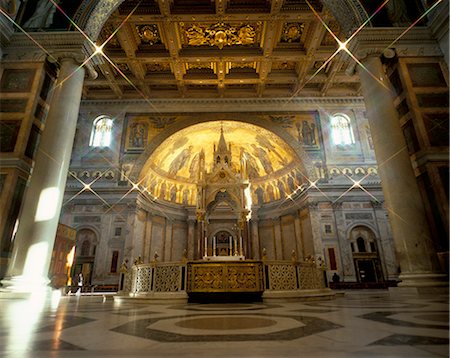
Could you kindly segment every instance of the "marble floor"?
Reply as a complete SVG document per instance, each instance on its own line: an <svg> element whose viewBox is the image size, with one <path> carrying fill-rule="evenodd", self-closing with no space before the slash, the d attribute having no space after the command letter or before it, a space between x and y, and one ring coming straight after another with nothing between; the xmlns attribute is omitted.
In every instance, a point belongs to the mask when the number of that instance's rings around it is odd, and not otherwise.
<svg viewBox="0 0 450 358"><path fill-rule="evenodd" d="M0 357L196 357L390 357L449 357L449 325L448 295L435 294L430 296L373 291L349 291L333 300L279 303L181 304L154 304L127 302L114 302L110 296L81 296L60 297L55 295L49 299L37 296L28 300L0 298Z"/></svg>

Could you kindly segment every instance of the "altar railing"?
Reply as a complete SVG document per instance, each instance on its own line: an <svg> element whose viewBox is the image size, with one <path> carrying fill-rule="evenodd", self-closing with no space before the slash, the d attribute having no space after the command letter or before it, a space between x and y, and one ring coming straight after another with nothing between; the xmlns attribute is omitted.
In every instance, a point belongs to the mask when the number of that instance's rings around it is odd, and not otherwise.
<svg viewBox="0 0 450 358"><path fill-rule="evenodd" d="M134 265L129 271L124 274L124 282L123 293L129 293L133 295L144 295L157 292L184 292L186 289L186 263L178 262L167 262L165 263L154 263Z"/></svg>
<svg viewBox="0 0 450 358"><path fill-rule="evenodd" d="M317 267L315 263L304 262L272 261L263 261L264 263L265 290L277 291L302 290L321 289L326 287L325 277L323 268Z"/></svg>
<svg viewBox="0 0 450 358"><path fill-rule="evenodd" d="M189 289L188 276L188 262L168 262L164 263L154 262L153 263L133 265L127 272L122 273L120 290L119 294L128 294L135 297L158 293L168 293L185 292ZM273 292L278 291L313 290L326 288L326 282L323 268L317 267L315 263L286 261L265 261L261 261L264 290ZM245 260L239 263L244 264Z"/></svg>

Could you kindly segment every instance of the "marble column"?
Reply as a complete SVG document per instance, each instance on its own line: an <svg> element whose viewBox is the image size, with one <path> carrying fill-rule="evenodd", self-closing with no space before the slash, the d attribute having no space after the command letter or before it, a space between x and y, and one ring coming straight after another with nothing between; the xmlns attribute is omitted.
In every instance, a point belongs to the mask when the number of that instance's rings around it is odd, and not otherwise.
<svg viewBox="0 0 450 358"><path fill-rule="evenodd" d="M283 241L282 235L281 222L281 218L279 217L273 220L274 226L274 238L275 256L275 260L283 260L283 244L282 239Z"/></svg>
<svg viewBox="0 0 450 358"><path fill-rule="evenodd" d="M448 285L446 275L441 273L426 219L425 211L404 138L399 122L398 115L393 100L393 95L383 69L379 56L369 56L362 62L366 67L367 71L360 68L360 78L373 140L374 148L378 164L378 172L381 179L385 202L385 206L389 214L397 256L401 269L400 286L416 287ZM380 81L376 81L368 72Z"/></svg>
<svg viewBox="0 0 450 358"><path fill-rule="evenodd" d="M250 256L249 254L249 258L256 259L261 259L260 252L259 232L258 225L258 220L252 218L251 223L251 227L252 247L252 251Z"/></svg>
<svg viewBox="0 0 450 358"><path fill-rule="evenodd" d="M188 221L188 234L187 253L187 257L190 261L194 259L195 247L195 221L190 219Z"/></svg>
<svg viewBox="0 0 450 358"><path fill-rule="evenodd" d="M49 283L48 274L63 198L78 116L85 72L83 68L78 69L78 57L61 57L58 79L55 85L50 108L35 159L34 166L29 184L22 206L17 234L14 241L12 256L5 279L2 282L9 292L32 292L40 288L44 288Z"/></svg>
<svg viewBox="0 0 450 358"><path fill-rule="evenodd" d="M172 256L173 236L173 221L169 220L166 220L165 234L164 245L163 261L170 261L172 260Z"/></svg>
<svg viewBox="0 0 450 358"><path fill-rule="evenodd" d="M153 216L151 213L147 212L146 219L146 225L144 241L143 261L146 263L151 261L152 259L150 250L152 238L153 220Z"/></svg>

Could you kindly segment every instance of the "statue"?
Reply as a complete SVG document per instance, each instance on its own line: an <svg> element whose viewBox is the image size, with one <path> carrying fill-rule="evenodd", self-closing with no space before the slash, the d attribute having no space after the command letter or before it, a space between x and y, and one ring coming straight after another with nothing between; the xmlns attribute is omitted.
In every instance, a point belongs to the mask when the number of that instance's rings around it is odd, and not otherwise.
<svg viewBox="0 0 450 358"><path fill-rule="evenodd" d="M134 260L134 265L144 264L143 263L143 261L140 255Z"/></svg>
<svg viewBox="0 0 450 358"><path fill-rule="evenodd" d="M154 256L154 260L152 261L157 262L157 260L159 256L157 252L158 251L155 251Z"/></svg>
<svg viewBox="0 0 450 358"><path fill-rule="evenodd" d="M53 19L56 9L56 7L51 0L39 0L34 13L23 25L24 28L28 28L39 29L48 28L53 23ZM55 0L56 4L58 4L60 0Z"/></svg>
<svg viewBox="0 0 450 358"><path fill-rule="evenodd" d="M263 260L267 260L267 252L266 248L263 248L262 251L262 258Z"/></svg>
<svg viewBox="0 0 450 358"><path fill-rule="evenodd" d="M184 249L182 255L182 262L186 262L187 260L187 251L188 250Z"/></svg>
<svg viewBox="0 0 450 358"><path fill-rule="evenodd" d="M291 255L291 260L294 262L298 261L297 260L297 255L295 250L292 250Z"/></svg>
<svg viewBox="0 0 450 358"><path fill-rule="evenodd" d="M121 272L119 273L124 273L124 274L128 272L128 259L125 259L122 263L119 271Z"/></svg>

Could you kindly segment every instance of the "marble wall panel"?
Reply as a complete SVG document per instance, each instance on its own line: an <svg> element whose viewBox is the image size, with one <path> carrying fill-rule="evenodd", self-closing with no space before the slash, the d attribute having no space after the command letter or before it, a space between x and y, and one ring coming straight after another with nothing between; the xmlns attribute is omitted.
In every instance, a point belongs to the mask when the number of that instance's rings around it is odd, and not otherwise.
<svg viewBox="0 0 450 358"><path fill-rule="evenodd" d="M259 233L261 246L261 250L266 250L266 254L268 258L272 260L275 259L275 255L274 234L274 228L273 223L269 220L265 220L260 222Z"/></svg>

